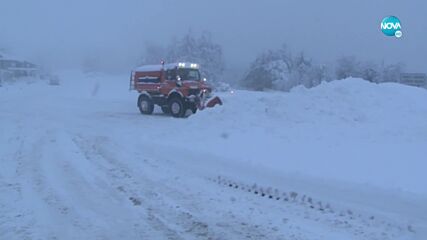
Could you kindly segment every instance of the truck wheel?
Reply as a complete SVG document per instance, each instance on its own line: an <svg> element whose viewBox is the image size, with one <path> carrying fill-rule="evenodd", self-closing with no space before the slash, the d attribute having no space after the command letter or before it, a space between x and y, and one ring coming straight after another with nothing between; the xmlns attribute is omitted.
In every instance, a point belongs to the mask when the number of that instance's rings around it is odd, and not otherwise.
<svg viewBox="0 0 427 240"><path fill-rule="evenodd" d="M169 114L170 114L169 106L161 106L162 111L163 113L168 115Z"/></svg>
<svg viewBox="0 0 427 240"><path fill-rule="evenodd" d="M153 113L154 108L154 104L153 102L148 96L144 95L140 95L140 96L138 100L138 107L141 113L144 114L148 115Z"/></svg>
<svg viewBox="0 0 427 240"><path fill-rule="evenodd" d="M179 118L184 117L185 113L185 107L184 103L182 99L178 97L174 97L170 99L168 103L169 107L170 114L174 117Z"/></svg>

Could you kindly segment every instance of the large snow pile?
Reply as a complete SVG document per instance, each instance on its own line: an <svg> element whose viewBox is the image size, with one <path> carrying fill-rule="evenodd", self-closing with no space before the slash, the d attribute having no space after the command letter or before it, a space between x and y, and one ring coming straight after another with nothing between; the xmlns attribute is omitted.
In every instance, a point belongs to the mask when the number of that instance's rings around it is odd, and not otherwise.
<svg viewBox="0 0 427 240"><path fill-rule="evenodd" d="M310 175L372 184L389 188L397 188L427 194L425 171L426 166L427 130L427 90L395 84L373 84L360 79L347 79L323 84L313 89L295 88L289 93L273 92L265 93L238 91L234 94L224 95L224 106L192 117L189 121L199 140L201 148L207 151L211 150L222 156L270 167L278 171L293 172ZM192 141L188 139L181 142ZM192 138L196 136L186 135Z"/></svg>

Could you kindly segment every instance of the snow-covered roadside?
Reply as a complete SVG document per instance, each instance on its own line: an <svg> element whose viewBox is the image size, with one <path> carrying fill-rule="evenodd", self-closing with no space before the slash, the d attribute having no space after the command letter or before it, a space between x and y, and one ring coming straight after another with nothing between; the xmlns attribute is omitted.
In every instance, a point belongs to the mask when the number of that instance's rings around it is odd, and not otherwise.
<svg viewBox="0 0 427 240"><path fill-rule="evenodd" d="M161 115L141 116L136 109L136 93L127 92L128 76L83 75L68 73L63 75L61 86L57 87L34 83L0 88L0 114L1 118L0 141L1 159L0 181L2 185L0 228L7 238L59 236L63 238L116 238L155 237L188 239L214 237L222 239L250 236L254 238L325 239L408 239L425 237L427 206L423 156L427 143L427 91L393 84L377 85L354 79L324 84L312 90L296 89L290 93L259 93L240 91L222 94L224 106L199 113L187 119L175 119ZM242 186L257 184L257 189L277 188L281 196L283 192L298 192L296 202L272 201L241 190ZM301 201L304 194L324 204L329 203L335 212L324 213ZM45 228L51 225L63 225L54 231ZM230 182L240 189L226 187Z"/></svg>

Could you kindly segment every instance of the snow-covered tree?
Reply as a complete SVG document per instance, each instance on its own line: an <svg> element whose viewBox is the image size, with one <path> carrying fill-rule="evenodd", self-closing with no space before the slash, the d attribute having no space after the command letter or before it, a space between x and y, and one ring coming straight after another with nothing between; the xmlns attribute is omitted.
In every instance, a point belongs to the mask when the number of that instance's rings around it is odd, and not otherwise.
<svg viewBox="0 0 427 240"><path fill-rule="evenodd" d="M167 55L166 60L169 62L182 62L180 61L200 63L202 75L208 78L212 83L217 83L222 81L221 77L224 71L225 64L223 57L222 47L213 41L210 32L204 32L198 36L189 31L183 38L175 40L167 49Z"/></svg>
<svg viewBox="0 0 427 240"><path fill-rule="evenodd" d="M293 85L290 81L290 77L292 73L293 67L293 61L292 56L285 46L275 51L269 50L260 54L251 65L249 69L241 81L241 85L246 88L254 90L261 91L267 89L289 89Z"/></svg>
<svg viewBox="0 0 427 240"><path fill-rule="evenodd" d="M381 76L380 71L378 67L378 65L371 61L367 61L369 62L364 62L360 64L360 76L361 78L371 82L376 82L376 83L380 82Z"/></svg>
<svg viewBox="0 0 427 240"><path fill-rule="evenodd" d="M387 65L382 68L382 76L381 78L382 82L399 82L400 80L401 73L402 73L404 68L405 68L404 64L400 63L396 64L393 64Z"/></svg>
<svg viewBox="0 0 427 240"><path fill-rule="evenodd" d="M303 85L309 88L314 87L315 82L312 75L312 70L313 72L312 65L312 60L306 58L303 52L302 51L299 55L294 58L293 63L293 68L291 78L296 85L302 84Z"/></svg>
<svg viewBox="0 0 427 240"><path fill-rule="evenodd" d="M332 79L330 71L330 68L323 64L319 64L321 65L314 65L311 70L311 77L313 85L314 86L316 86L320 84L324 81L331 81Z"/></svg>
<svg viewBox="0 0 427 240"><path fill-rule="evenodd" d="M368 81L377 83L382 82L398 82L404 67L402 63L386 65L383 63L379 65L372 61L362 62L358 60L353 56L346 56L348 57L343 57L337 60L336 75L337 79L343 79L349 77L356 77L364 79Z"/></svg>
<svg viewBox="0 0 427 240"><path fill-rule="evenodd" d="M259 55L251 65L250 68L241 81L242 86L249 89L261 91L267 89L271 89L284 91L288 91L293 87L299 85L303 85L307 87L312 87L317 85L324 79L326 79L326 68L313 65L312 60L307 58L301 51L295 58L285 45L283 47L275 51L269 50Z"/></svg>
<svg viewBox="0 0 427 240"><path fill-rule="evenodd" d="M266 89L273 89L273 86L275 81L275 77L272 72L261 66L253 66L246 75L241 83L242 86L249 89L257 91L262 91Z"/></svg>
<svg viewBox="0 0 427 240"><path fill-rule="evenodd" d="M337 60L336 72L336 76L338 80L343 79L350 77L361 77L361 75L360 62L353 56L344 56L346 57L342 57Z"/></svg>

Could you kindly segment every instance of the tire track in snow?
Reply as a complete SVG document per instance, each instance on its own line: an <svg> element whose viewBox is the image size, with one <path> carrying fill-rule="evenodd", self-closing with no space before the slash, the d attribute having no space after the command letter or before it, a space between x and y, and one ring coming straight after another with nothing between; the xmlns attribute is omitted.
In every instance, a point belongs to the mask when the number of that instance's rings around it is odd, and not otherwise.
<svg viewBox="0 0 427 240"><path fill-rule="evenodd" d="M356 211L333 206L328 203L294 191L284 192L270 187L260 186L255 184L251 185L219 176L215 178L208 178L208 180L216 184L226 187L232 191L238 191L249 194L269 202L275 205L291 206L293 208L286 208L296 210L302 213L305 219L311 219L322 224L327 224L329 227L343 229L353 235L367 239L399 239L403 237L408 237L412 238L414 231L411 225L406 225L394 218L394 223L388 221L387 219L372 215L364 216ZM295 212L294 215L301 215ZM377 229L383 229L380 231Z"/></svg>
<svg viewBox="0 0 427 240"><path fill-rule="evenodd" d="M263 239L266 235L271 237L268 239L276 239L272 233L259 226L256 226L249 223L239 224L229 221L223 224L210 225L195 215L193 211L183 208L183 205L194 204L195 200L193 196L187 192L180 192L176 189L168 187L166 183L156 182L142 176L143 172L137 175L125 165L116 158L113 153L106 150L111 142L107 137L96 137L92 140L81 136L74 139L75 143L79 146L89 159L98 163L99 160L103 160L105 165L99 168L110 169L110 174L114 184L120 192L126 193L132 203L138 207L146 208L148 215L146 219L150 224L152 228L165 233L168 239L178 239L182 237L185 239L219 239L242 238L245 234L247 238ZM156 171L161 171L152 164L146 164L155 168L149 170ZM227 217L227 212L222 214Z"/></svg>
<svg viewBox="0 0 427 240"><path fill-rule="evenodd" d="M11 132L7 141L3 140L4 145L2 147L1 165L3 165L3 169L1 169L0 176L0 239L31 239L31 229L35 224L31 211L20 204L23 202L23 190L21 174L24 167L24 160L25 156L24 149L28 141L24 136L20 122L18 120L15 128L8 130L13 132Z"/></svg>
<svg viewBox="0 0 427 240"><path fill-rule="evenodd" d="M27 218L16 219L12 221L15 229L10 229L10 237L5 239L33 239L38 236L44 239L73 239L91 236L91 239L107 238L104 231L92 223L78 207L85 205L88 194L92 189L84 193L79 189L87 189L88 185L73 167L73 161L78 159L70 159L70 153L62 147L68 146L64 140L61 131L49 129L51 130L44 130L36 131L26 137L27 140L21 144L15 155L14 160L17 164L16 175L21 190L21 194L20 198L16 204L7 204L10 206L16 205L18 207L11 212ZM23 222L29 222L23 228L25 232L18 228ZM21 211L27 212L28 217L20 213ZM69 193L73 193L75 196L72 200Z"/></svg>
<svg viewBox="0 0 427 240"><path fill-rule="evenodd" d="M134 229L138 229L138 218L132 212L131 208L123 205L119 191L112 185L110 180L112 176L117 174L111 168L107 169L102 167L97 161L90 161L75 143L72 136L65 132L56 130L55 134L47 138L49 143L49 151L40 150L45 153L43 159L49 159L49 162L40 163L37 168L42 170L37 172L42 174L36 176L42 180L40 192L48 201L49 206L61 215L56 214L55 218L62 218L62 225L66 226L68 232L59 238L76 239L135 239L140 238L147 239L154 239Z"/></svg>
<svg viewBox="0 0 427 240"><path fill-rule="evenodd" d="M161 217L158 213L161 209L152 202L159 202L161 200L157 193L148 189L152 188L145 184L141 187L140 179L136 180L128 172L125 168L111 157L101 152L99 147L100 141L105 141L99 138L94 142L80 136L73 138L73 142L80 148L80 150L91 163L102 172L106 174L112 186L116 188L123 196L126 199L137 209L135 209L140 215L140 221L148 223L151 230L140 229L141 230L135 229L137 231L141 231L140 234L156 237L162 236L162 238L171 239L185 239L178 231ZM150 233L153 229L156 233ZM138 209L139 206L142 210Z"/></svg>
<svg viewBox="0 0 427 240"><path fill-rule="evenodd" d="M23 179L30 177L28 184L31 189L28 189L28 197L33 197L33 207L39 208L36 214L37 219L43 225L37 226L45 231L49 238L54 239L60 238L64 235L77 236L81 233L85 232L89 229L90 223L85 221L84 217L78 214L74 211L70 211L74 207L67 201L63 193L68 189L60 189L63 191L58 191L58 187L53 184L61 183L66 181L67 171L60 167L66 161L66 157L53 157L51 152L61 148L58 142L58 138L57 131L53 130L45 130L33 137L34 141L28 153ZM63 175L63 179L54 177L56 175ZM49 224L57 226L56 228L49 228Z"/></svg>
<svg viewBox="0 0 427 240"><path fill-rule="evenodd" d="M93 141L83 140L85 144L77 144L84 148L88 158L99 160L100 159L107 163L111 179L116 180L114 184L122 192L126 194L131 203L137 207L144 207L148 215L143 219L148 221L153 229L157 229L169 239L186 239L193 237L203 236L215 238L208 230L208 225L199 220L192 214L188 211L181 209L177 209L172 199L165 200L166 195L160 195L166 191L160 192L164 186L140 176L134 179L135 174L130 171L128 167L122 164L113 157L112 154L105 152L101 145L106 144L107 138L97 138ZM170 193L170 189L166 192Z"/></svg>

